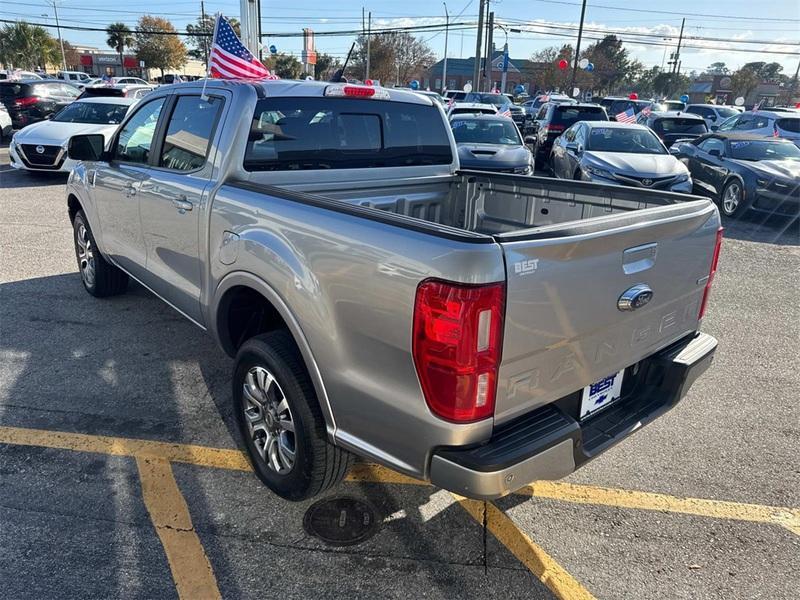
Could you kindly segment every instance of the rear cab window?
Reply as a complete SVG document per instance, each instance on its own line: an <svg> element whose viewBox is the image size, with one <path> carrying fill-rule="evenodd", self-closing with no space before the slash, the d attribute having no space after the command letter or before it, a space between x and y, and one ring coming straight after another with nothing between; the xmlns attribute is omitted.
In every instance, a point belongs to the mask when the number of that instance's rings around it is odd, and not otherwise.
<svg viewBox="0 0 800 600"><path fill-rule="evenodd" d="M191 171L201 168L205 163L223 103L219 97L210 97L205 101L199 96L179 96L176 102L169 120L159 159L159 166L170 170Z"/></svg>
<svg viewBox="0 0 800 600"><path fill-rule="evenodd" d="M653 126L654 132L667 134L674 133L697 134L702 134L708 131L707 125L704 121L697 119L675 118L664 118L656 120Z"/></svg>
<svg viewBox="0 0 800 600"><path fill-rule="evenodd" d="M253 118L244 159L244 168L249 171L270 171L393 167L450 164L453 158L446 124L436 106L365 99L300 97L296 98L267 98L258 101Z"/></svg>
<svg viewBox="0 0 800 600"><path fill-rule="evenodd" d="M782 130L794 133L800 133L800 118L781 118L776 121L777 127Z"/></svg>

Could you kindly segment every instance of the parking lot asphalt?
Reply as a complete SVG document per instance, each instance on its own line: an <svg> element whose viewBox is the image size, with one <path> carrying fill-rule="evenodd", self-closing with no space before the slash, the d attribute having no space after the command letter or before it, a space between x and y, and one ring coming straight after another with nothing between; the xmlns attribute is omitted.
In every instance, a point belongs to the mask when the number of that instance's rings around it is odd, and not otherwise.
<svg viewBox="0 0 800 600"><path fill-rule="evenodd" d="M84 293L77 273L64 197L64 176L35 177L9 169L6 148L0 150L0 578L3 598L249 598L253 597L390 598L795 598L800 587L800 470L796 452L800 434L797 400L800 396L800 232L797 221L753 215L726 224L726 239L704 329L721 341L714 365L676 409L561 482L539 482L495 503L468 501L388 471L359 464L341 486L326 495L359 499L375 511L377 533L357 545L329 546L307 532L302 524L314 501L292 504L274 498L254 477L239 452L231 408L229 378L232 363L207 336L138 285L113 300L96 300Z"/></svg>

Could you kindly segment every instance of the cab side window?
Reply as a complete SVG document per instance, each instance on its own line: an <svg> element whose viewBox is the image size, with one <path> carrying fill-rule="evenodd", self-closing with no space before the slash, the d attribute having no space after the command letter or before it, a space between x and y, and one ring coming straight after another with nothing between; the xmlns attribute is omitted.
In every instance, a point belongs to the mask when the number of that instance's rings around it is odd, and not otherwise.
<svg viewBox="0 0 800 600"><path fill-rule="evenodd" d="M114 152L114 160L128 163L147 164L160 113L166 98L159 98L140 107L122 129L119 134Z"/></svg>
<svg viewBox="0 0 800 600"><path fill-rule="evenodd" d="M708 154L713 149L719 149L720 155L724 154L724 143L722 140L715 138L711 138L704 141L697 147Z"/></svg>
<svg viewBox="0 0 800 600"><path fill-rule="evenodd" d="M204 101L200 96L182 96L177 99L168 124L166 135L159 160L159 166L172 170L189 171L201 168L205 163L217 121L223 103L220 98L211 97Z"/></svg>

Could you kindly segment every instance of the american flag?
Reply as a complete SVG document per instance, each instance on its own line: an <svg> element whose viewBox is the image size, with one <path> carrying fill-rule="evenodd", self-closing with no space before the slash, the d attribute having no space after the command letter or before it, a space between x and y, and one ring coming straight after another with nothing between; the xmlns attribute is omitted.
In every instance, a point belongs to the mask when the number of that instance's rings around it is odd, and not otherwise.
<svg viewBox="0 0 800 600"><path fill-rule="evenodd" d="M236 34L229 22L221 15L217 15L210 58L210 73L212 78L227 79L277 79L243 44Z"/></svg>
<svg viewBox="0 0 800 600"><path fill-rule="evenodd" d="M511 118L511 113L510 108L506 107L505 109L499 112L499 115L502 116L506 117Z"/></svg>
<svg viewBox="0 0 800 600"><path fill-rule="evenodd" d="M628 123L635 123L636 119L635 114L633 108L629 108L625 111L617 114L615 116L617 122Z"/></svg>

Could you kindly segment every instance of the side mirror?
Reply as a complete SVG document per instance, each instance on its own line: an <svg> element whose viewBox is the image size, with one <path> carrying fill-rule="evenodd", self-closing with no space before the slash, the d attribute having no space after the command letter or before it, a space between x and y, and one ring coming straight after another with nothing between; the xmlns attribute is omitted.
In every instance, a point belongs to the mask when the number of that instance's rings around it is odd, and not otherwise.
<svg viewBox="0 0 800 600"><path fill-rule="evenodd" d="M720 150L716 148L712 148L708 152L710 156L713 156L718 158L722 155Z"/></svg>
<svg viewBox="0 0 800 600"><path fill-rule="evenodd" d="M583 150L582 145L576 142L570 142L566 144L566 149L569 151L573 152L578 155L580 155L581 154Z"/></svg>
<svg viewBox="0 0 800 600"><path fill-rule="evenodd" d="M105 155L104 149L105 145L105 137L101 134L88 134L84 135L77 135L70 138L68 145L68 158L81 161L99 161L104 159Z"/></svg>
<svg viewBox="0 0 800 600"><path fill-rule="evenodd" d="M524 143L527 145L535 145L536 143L536 138L533 136L525 136L524 139Z"/></svg>

